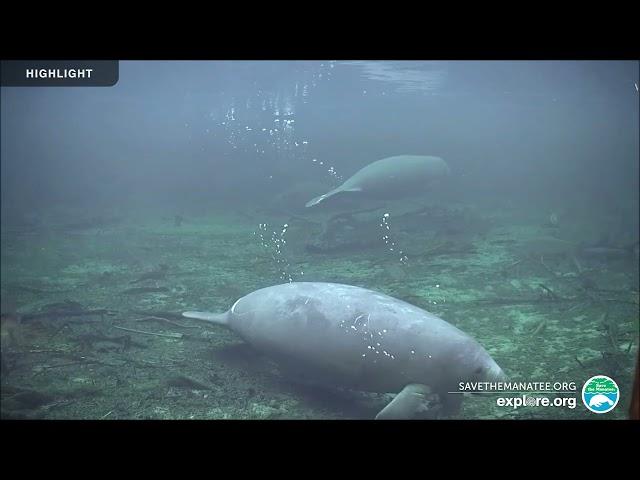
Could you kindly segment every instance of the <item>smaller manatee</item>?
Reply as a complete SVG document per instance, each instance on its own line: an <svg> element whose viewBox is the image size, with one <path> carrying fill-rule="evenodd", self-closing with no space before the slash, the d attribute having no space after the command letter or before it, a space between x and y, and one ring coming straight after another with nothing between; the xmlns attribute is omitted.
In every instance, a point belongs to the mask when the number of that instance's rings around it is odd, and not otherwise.
<svg viewBox="0 0 640 480"><path fill-rule="evenodd" d="M397 199L421 193L427 190L429 184L435 180L450 173L449 165L441 158L433 156L411 155L399 155L378 160L362 168L338 187L307 202L306 207L314 206L331 197L339 194L349 192L375 199Z"/></svg>

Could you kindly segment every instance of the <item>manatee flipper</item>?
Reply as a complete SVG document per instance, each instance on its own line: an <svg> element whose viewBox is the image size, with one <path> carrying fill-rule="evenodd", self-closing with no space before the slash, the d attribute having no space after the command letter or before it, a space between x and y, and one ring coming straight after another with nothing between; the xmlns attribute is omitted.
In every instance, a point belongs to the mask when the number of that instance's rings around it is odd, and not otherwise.
<svg viewBox="0 0 640 480"><path fill-rule="evenodd" d="M305 207L310 207L318 204L326 199L339 193L346 192L358 192L363 190L360 187L348 188L339 187L335 189L314 198L305 204Z"/></svg>
<svg viewBox="0 0 640 480"><path fill-rule="evenodd" d="M409 384L383 409L375 417L376 420L404 419L410 419L415 417L417 413L421 412L425 409L426 396L432 393L428 386L420 384Z"/></svg>
<svg viewBox="0 0 640 480"><path fill-rule="evenodd" d="M190 311L181 313L183 317L191 319L205 321L211 323L222 325L228 325L228 317L227 313L219 314L208 312Z"/></svg>

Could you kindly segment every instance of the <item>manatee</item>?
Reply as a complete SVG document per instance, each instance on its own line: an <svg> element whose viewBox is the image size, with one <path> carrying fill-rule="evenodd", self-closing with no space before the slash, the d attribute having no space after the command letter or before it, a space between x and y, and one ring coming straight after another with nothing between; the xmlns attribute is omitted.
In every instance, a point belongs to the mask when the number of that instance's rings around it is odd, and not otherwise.
<svg viewBox="0 0 640 480"><path fill-rule="evenodd" d="M282 372L318 385L349 389L363 392L398 393L390 403L377 415L377 419L405 419L418 417L428 396L439 398L440 413L446 416L456 414L462 402L462 394L446 392L457 392L459 382L498 381L506 379L504 373L483 347L472 337L440 318L413 305L378 292L350 285L316 282L293 282L260 289L237 300L227 312L220 314L192 311L183 313L184 317L225 325L248 343L277 362Z"/></svg>
<svg viewBox="0 0 640 480"><path fill-rule="evenodd" d="M417 194L425 191L429 183L439 178L449 174L450 170L446 162L441 158L433 156L407 155L400 155L386 158L376 161L362 168L338 187L307 202L305 207L310 207L316 205L330 197L341 193L350 192L371 198L384 200L400 198Z"/></svg>
<svg viewBox="0 0 640 480"><path fill-rule="evenodd" d="M589 401L589 406L593 406L600 407L601 405L607 403L605 404L613 405L614 402L603 394L596 394L596 395L592 397Z"/></svg>

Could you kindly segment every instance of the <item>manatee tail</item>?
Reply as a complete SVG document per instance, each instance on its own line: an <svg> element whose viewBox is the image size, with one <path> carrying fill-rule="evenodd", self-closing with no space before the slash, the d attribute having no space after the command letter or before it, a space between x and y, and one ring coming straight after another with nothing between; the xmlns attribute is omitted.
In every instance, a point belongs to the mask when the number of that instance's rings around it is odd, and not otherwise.
<svg viewBox="0 0 640 480"><path fill-rule="evenodd" d="M324 194L314 198L305 204L307 208L318 204L328 198L340 193L345 192L358 192L362 189L358 187L352 188L345 188L341 186Z"/></svg>
<svg viewBox="0 0 640 480"><path fill-rule="evenodd" d="M228 312L217 314L209 312L189 311L182 313L182 316L186 318L203 321L220 325L228 325Z"/></svg>
<svg viewBox="0 0 640 480"><path fill-rule="evenodd" d="M339 189L335 189L316 197L306 203L305 206L307 208L318 204L327 198L328 198L334 195L340 191Z"/></svg>

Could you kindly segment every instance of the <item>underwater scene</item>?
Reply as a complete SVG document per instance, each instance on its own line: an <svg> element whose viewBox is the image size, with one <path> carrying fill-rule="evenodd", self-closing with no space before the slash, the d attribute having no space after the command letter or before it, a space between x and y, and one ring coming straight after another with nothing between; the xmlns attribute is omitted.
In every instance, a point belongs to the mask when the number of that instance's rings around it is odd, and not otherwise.
<svg viewBox="0 0 640 480"><path fill-rule="evenodd" d="M103 87L1 87L1 419L130 420L279 420L467 419L628 420L638 360L639 324L639 99L638 61L408 61L372 60L280 61L120 61L117 84Z"/></svg>

